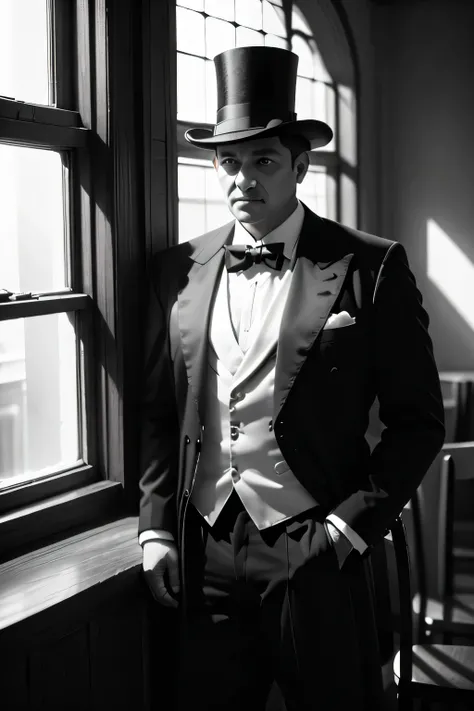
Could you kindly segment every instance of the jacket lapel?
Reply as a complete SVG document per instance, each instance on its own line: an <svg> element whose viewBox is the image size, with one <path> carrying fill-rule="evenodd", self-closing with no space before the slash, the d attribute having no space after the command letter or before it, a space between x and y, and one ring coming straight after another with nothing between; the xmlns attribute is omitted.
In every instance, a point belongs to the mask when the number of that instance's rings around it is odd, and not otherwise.
<svg viewBox="0 0 474 711"><path fill-rule="evenodd" d="M281 322L277 352L274 395L274 420L275 422L308 352L318 336L342 288L353 254L347 253L345 241L330 239L323 220L305 207L305 218L298 245L293 275ZM183 356L188 376L201 419L203 415L201 394L204 386L207 360L209 322L223 264L224 254L223 246L232 241L234 221L207 235L197 243L189 256L193 263L188 273L187 282L178 295L178 319Z"/></svg>
<svg viewBox="0 0 474 711"><path fill-rule="evenodd" d="M227 224L210 234L205 236L199 248L189 255L193 263L188 274L187 283L178 295L178 319L183 357L187 370L188 380L191 386L201 419L203 419L202 400L201 395L204 383L207 355L209 320L212 308L212 303L219 281L220 272L223 266L224 254L223 246L232 240L234 222Z"/></svg>
<svg viewBox="0 0 474 711"><path fill-rule="evenodd" d="M276 363L273 413L275 422L285 402L295 379L309 351L320 333L342 288L353 254L345 254L344 244L329 244L322 220L306 208L306 214L298 246L293 276L281 323Z"/></svg>

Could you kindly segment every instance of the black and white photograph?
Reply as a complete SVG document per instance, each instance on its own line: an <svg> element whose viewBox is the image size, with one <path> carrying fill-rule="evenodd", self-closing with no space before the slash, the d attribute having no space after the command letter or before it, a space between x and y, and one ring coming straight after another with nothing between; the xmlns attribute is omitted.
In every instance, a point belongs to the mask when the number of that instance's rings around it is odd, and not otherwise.
<svg viewBox="0 0 474 711"><path fill-rule="evenodd" d="M4 711L473 711L474 695L474 0L0 0L0 708Z"/></svg>

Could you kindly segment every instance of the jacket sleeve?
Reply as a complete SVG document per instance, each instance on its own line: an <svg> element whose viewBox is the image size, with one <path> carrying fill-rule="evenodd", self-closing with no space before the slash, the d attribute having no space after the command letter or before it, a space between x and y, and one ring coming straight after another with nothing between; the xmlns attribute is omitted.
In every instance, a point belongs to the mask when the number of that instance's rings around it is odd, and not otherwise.
<svg viewBox="0 0 474 711"><path fill-rule="evenodd" d="M170 356L168 322L167 314L160 300L157 286L160 282L160 270L155 258L148 286L147 311L144 344L144 361L140 415L140 508L138 534L151 529L155 529L168 532L172 536L176 536L176 495L179 453L179 427L175 396L173 373Z"/></svg>
<svg viewBox="0 0 474 711"><path fill-rule="evenodd" d="M443 404L438 373L433 353L432 342L428 333L429 317L422 305L422 298L409 267L406 252L400 243L394 243L385 256L375 287L372 332L372 365L380 407L379 416L385 427L380 441L372 452L369 467L369 486L352 494L331 512L344 521L370 546L380 540L389 525L412 496L443 444L445 435Z"/></svg>

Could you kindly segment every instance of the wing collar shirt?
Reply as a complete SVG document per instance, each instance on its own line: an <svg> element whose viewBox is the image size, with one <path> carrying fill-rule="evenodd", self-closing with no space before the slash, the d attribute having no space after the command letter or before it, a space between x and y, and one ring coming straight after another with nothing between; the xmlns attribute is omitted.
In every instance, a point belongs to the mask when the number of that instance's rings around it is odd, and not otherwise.
<svg viewBox="0 0 474 711"><path fill-rule="evenodd" d="M287 271L293 269L299 235L304 221L304 209L300 201L292 214L280 225L259 240L255 240L240 222L236 221L232 243L250 245L254 247L277 242L284 242L283 254L285 258L281 271L277 271L262 264L255 264L244 271L236 272L228 272L228 299L231 320L235 335L243 351L247 351L252 324L259 322L271 302L276 296ZM360 554L368 547L361 537L338 517L330 514L327 518L328 530L336 546L340 532ZM151 539L173 540L172 535L165 531L143 531L139 538L140 545ZM337 529L335 533L333 527Z"/></svg>
<svg viewBox="0 0 474 711"><path fill-rule="evenodd" d="M284 248L283 252L285 259L281 270L277 271L267 266L263 263L253 265L244 271L228 273L228 297L231 320L235 335L241 348L245 352L250 344L251 329L253 324L257 324L261 321L273 299L277 296L286 274L293 267L297 244L304 218L304 208L299 201L296 209L285 221L260 240L255 240L247 231L242 224L236 220L233 239L233 245L242 244L257 247L278 242L284 242Z"/></svg>

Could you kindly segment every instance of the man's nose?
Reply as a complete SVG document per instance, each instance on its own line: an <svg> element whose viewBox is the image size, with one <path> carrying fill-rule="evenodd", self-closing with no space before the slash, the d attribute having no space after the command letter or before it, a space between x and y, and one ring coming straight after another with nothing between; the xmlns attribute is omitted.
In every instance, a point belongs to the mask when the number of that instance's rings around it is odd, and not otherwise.
<svg viewBox="0 0 474 711"><path fill-rule="evenodd" d="M235 185L244 193L251 189L256 187L257 181L250 176L248 172L239 171L235 179Z"/></svg>

